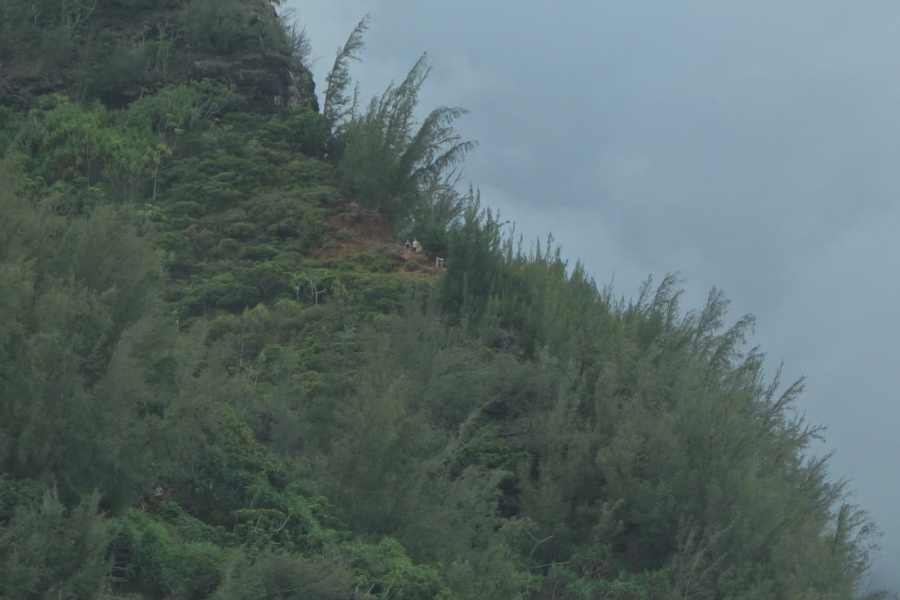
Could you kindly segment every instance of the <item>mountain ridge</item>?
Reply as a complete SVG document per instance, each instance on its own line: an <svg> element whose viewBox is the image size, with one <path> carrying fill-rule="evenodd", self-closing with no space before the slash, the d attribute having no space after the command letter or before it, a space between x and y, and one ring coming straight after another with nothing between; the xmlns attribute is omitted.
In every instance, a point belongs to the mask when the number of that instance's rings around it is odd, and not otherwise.
<svg viewBox="0 0 900 600"><path fill-rule="evenodd" d="M350 101L346 66L360 51L365 18L336 59L325 106L308 101L290 107L283 88L285 64L302 64L304 40L263 1L67 0L51 19L49 1L0 6L0 60L82 70L45 89L21 87L0 96L0 258L0 461L0 598L138 598L632 599L858 597L876 532L866 513L851 503L844 484L830 481L826 459L807 454L821 432L791 408L803 385L765 376L761 352L744 348L752 317L726 325L728 301L714 289L704 307L683 311L677 277L646 283L633 301L617 300L578 266L565 264L551 238L525 253L474 191L455 187L458 163L471 147L451 127L461 109L439 109L418 120L418 92L428 72L424 60L366 107ZM262 47L274 58L243 84L231 68L210 79L195 63L238 65ZM426 254L406 254L406 236L423 242ZM16 48L12 43L36 32L40 35Z"/></svg>

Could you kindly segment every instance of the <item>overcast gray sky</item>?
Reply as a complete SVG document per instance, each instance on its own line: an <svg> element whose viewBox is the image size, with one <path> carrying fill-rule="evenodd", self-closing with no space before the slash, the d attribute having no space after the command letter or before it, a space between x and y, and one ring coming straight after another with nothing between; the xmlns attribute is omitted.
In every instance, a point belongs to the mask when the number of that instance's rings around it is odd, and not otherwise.
<svg viewBox="0 0 900 600"><path fill-rule="evenodd" d="M859 504L869 510L883 532L875 582L900 592L900 519L897 513L900 404L900 319L896 316L900 276L900 35L900 4L895 1L830 2L758 0L754 2L527 0L459 0L439 3L416 0L288 0L309 32L317 62L314 70L320 93L337 49L364 14L372 15L362 63L352 69L366 100L403 76L424 51L434 68L422 94L422 112L442 105L467 107L471 113L456 123L463 136L481 143L467 161L465 177L481 189L484 204L499 209L529 241L552 233L571 262L580 259L601 285L614 281L616 293L631 298L642 280L677 271L685 280L685 309L700 308L712 286L723 289L732 302L732 321L749 311L758 319L751 343L763 346L772 372L783 361L786 382L805 374L809 381L800 406L810 421L828 426L822 451L833 451L832 476L849 480Z"/></svg>

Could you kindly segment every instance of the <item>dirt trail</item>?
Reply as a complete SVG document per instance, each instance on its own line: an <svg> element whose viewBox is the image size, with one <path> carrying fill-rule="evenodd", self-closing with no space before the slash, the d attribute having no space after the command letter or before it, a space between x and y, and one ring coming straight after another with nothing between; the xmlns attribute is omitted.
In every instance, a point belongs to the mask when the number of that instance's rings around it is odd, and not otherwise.
<svg viewBox="0 0 900 600"><path fill-rule="evenodd" d="M407 252L404 242L394 235L387 217L375 211L363 209L354 203L349 205L347 211L326 218L326 226L334 235L334 241L326 247L313 250L312 258L319 260L339 258L347 255L364 253L381 248L388 248L397 260L400 272L409 275L434 274L438 272L433 259L422 253L414 254Z"/></svg>

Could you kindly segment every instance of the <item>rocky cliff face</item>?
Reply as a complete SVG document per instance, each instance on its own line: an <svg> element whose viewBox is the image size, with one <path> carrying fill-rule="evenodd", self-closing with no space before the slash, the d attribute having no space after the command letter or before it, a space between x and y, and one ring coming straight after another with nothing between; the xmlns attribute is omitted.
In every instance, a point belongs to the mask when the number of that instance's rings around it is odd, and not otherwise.
<svg viewBox="0 0 900 600"><path fill-rule="evenodd" d="M210 78L224 84L234 86L234 90L245 98L253 107L253 112L275 112L284 108L308 107L318 111L318 105L311 73L290 57L271 54L242 56L229 61L218 57L194 61L191 70L192 79Z"/></svg>
<svg viewBox="0 0 900 600"><path fill-rule="evenodd" d="M0 106L5 106L17 112L24 112L35 106L38 97L45 94L62 91L66 88L66 83L61 73L54 69L46 69L37 64L33 64L31 69L11 69L7 63L0 62Z"/></svg>
<svg viewBox="0 0 900 600"><path fill-rule="evenodd" d="M257 113L273 113L283 109L305 107L318 111L312 74L293 53L297 42L267 0L161 0L133 3L126 11L119 0L99 0L77 15L39 15L10 9L0 0L0 104L22 112L35 106L38 97L58 91L80 101L100 100L107 108L120 108L167 85L208 78L232 87L240 110ZM74 9L64 2L63 12Z"/></svg>
<svg viewBox="0 0 900 600"><path fill-rule="evenodd" d="M208 78L229 86L244 99L246 106L242 109L256 113L274 113L286 108L306 107L319 111L312 74L290 57L272 54L244 56L230 59L215 57L193 61L186 79L200 80ZM6 69L0 62L0 105L8 107L15 111L26 111L34 107L40 96L55 92L72 94L73 81L63 72L36 62L28 68ZM98 99L109 108L122 108L148 91L146 79L136 77L121 81L98 94ZM165 82L156 82L159 87Z"/></svg>
<svg viewBox="0 0 900 600"><path fill-rule="evenodd" d="M362 209L358 204L351 203L346 212L329 216L326 220L327 229L332 233L343 232L343 235L336 235L334 242L327 247L317 249L313 251L312 257L318 260L336 258L350 254L358 254L384 247L389 248L398 257L402 256L404 245L393 232L389 221L387 217L375 211Z"/></svg>

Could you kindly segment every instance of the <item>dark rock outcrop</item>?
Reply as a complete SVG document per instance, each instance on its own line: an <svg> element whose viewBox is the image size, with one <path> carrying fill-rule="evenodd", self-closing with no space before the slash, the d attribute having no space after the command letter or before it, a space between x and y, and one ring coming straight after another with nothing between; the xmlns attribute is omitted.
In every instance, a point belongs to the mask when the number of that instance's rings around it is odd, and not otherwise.
<svg viewBox="0 0 900 600"><path fill-rule="evenodd" d="M192 66L192 77L196 79L209 78L224 84L234 86L235 92L245 97L252 107L252 112L272 113L285 108L309 107L318 112L318 105L315 93L315 85L310 72L290 57L271 54L243 56L235 60L225 60L218 58L195 61Z"/></svg>
<svg viewBox="0 0 900 600"><path fill-rule="evenodd" d="M0 106L6 106L15 111L23 112L35 106L39 97L46 94L60 91L65 88L66 83L58 71L54 69L36 69L32 72L12 72L8 69L4 69L4 65L0 62Z"/></svg>
<svg viewBox="0 0 900 600"><path fill-rule="evenodd" d="M40 96L58 91L80 101L100 100L108 109L119 109L165 86L208 78L234 88L233 109L254 113L272 114L285 109L306 107L319 111L312 74L293 53L293 42L268 0L237 0L209 2L172 0L142 4L126 12L117 1L96 3L76 26L55 14L39 20L21 11L0 14L0 42L0 104L21 112L35 107ZM14 41L10 32L17 32Z"/></svg>

